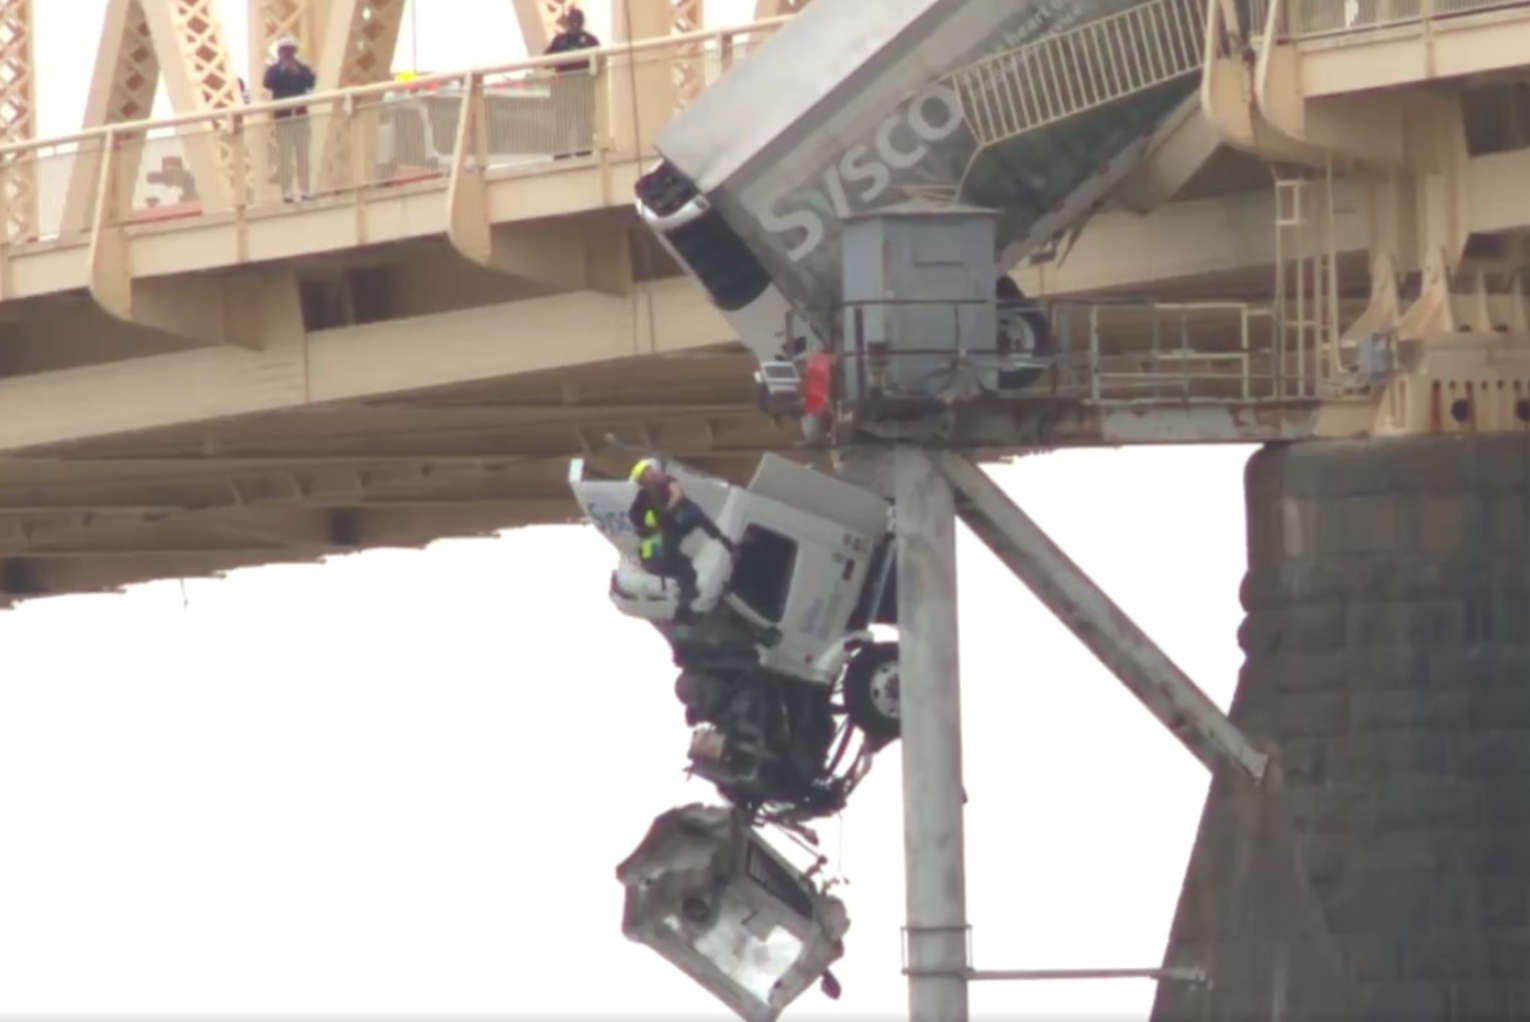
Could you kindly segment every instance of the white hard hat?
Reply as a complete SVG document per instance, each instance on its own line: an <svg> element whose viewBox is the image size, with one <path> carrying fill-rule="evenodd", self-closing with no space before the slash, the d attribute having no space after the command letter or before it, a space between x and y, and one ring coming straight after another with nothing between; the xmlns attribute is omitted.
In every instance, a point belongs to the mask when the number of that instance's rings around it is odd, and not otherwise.
<svg viewBox="0 0 1530 1022"><path fill-rule="evenodd" d="M278 50L290 48L294 49L298 48L298 41L294 35L287 33L279 37L276 42L276 47Z"/></svg>

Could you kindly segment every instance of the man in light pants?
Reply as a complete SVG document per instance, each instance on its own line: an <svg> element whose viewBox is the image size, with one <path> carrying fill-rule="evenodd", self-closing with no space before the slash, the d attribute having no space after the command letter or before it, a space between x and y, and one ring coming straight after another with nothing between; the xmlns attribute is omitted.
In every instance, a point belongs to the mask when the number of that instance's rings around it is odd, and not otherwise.
<svg viewBox="0 0 1530 1022"><path fill-rule="evenodd" d="M278 110L274 114L277 143L278 177L284 201L293 202L300 194L303 199L310 198L310 124L306 105ZM298 43L292 35L284 35L277 42L278 60L266 69L263 84L275 100L288 99L308 94L315 86L316 76L310 67L297 60ZM297 189L293 188L293 164L297 172Z"/></svg>
<svg viewBox="0 0 1530 1022"><path fill-rule="evenodd" d="M557 64L551 86L551 108L554 119L554 158L589 155L593 128L594 79L590 72L590 62L587 58ZM548 55L597 48L601 45L598 38L584 28L584 13L578 7L569 7L559 19L564 29L552 39L546 51Z"/></svg>

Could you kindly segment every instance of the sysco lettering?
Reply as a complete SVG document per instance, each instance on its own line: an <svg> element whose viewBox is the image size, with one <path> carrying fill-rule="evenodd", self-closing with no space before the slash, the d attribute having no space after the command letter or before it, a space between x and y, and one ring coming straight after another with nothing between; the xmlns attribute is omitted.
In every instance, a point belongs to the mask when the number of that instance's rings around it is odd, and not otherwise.
<svg viewBox="0 0 1530 1022"><path fill-rule="evenodd" d="M787 256L796 263L812 254L823 242L829 230L824 218L829 212L840 221L859 209L871 207L893 184L893 171L912 169L928 156L931 146L953 136L964 124L960 100L955 90L938 82L878 124L869 143L854 144L823 172L818 188L808 187L806 195L800 191L771 203L759 216L764 228L777 235L793 235Z"/></svg>

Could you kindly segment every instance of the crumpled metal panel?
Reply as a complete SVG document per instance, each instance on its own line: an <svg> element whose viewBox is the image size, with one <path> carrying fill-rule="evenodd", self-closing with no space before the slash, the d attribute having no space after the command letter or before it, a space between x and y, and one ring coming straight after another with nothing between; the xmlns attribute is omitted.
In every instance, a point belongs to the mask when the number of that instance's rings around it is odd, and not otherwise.
<svg viewBox="0 0 1530 1022"><path fill-rule="evenodd" d="M623 922L623 935L656 951L750 1022L772 1022L840 957L848 919L842 902L828 895L769 846L735 810L692 804L659 815L636 850L617 869L617 877L627 888Z"/></svg>

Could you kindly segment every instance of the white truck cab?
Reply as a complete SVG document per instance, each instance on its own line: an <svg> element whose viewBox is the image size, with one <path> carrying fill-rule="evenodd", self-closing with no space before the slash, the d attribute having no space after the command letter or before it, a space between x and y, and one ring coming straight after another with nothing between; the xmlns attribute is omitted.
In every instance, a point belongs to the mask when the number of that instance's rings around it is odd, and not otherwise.
<svg viewBox="0 0 1530 1022"><path fill-rule="evenodd" d="M760 667L802 680L831 685L843 669L846 638L869 638L867 608L890 575L890 505L871 492L772 454L765 455L748 487L738 487L671 462L665 468L737 547L736 557L697 529L681 544L696 570L698 594L692 609L704 616L723 607L767 639L758 650ZM587 518L623 555L611 578L611 599L626 614L663 625L672 623L679 598L676 582L647 573L637 562L637 538L627 514L638 488L634 482L584 479L585 464L580 458L571 465L570 484Z"/></svg>
<svg viewBox="0 0 1530 1022"><path fill-rule="evenodd" d="M631 481L587 478L583 459L572 462L569 483L587 519L618 549L620 560L610 579L610 598L623 613L649 621L669 640L680 673L674 688L692 728L691 770L709 780L742 811L802 819L836 812L865 773L874 753L899 735L897 646L873 633L873 626L895 625L896 601L890 503L877 494L776 455L765 454L748 486L738 486L671 462L663 466L733 544L733 553L698 527L681 542L698 576L691 614L677 621L678 584L650 574L637 562L638 539L628 514L638 487ZM860 752L847 752L858 735Z"/></svg>

